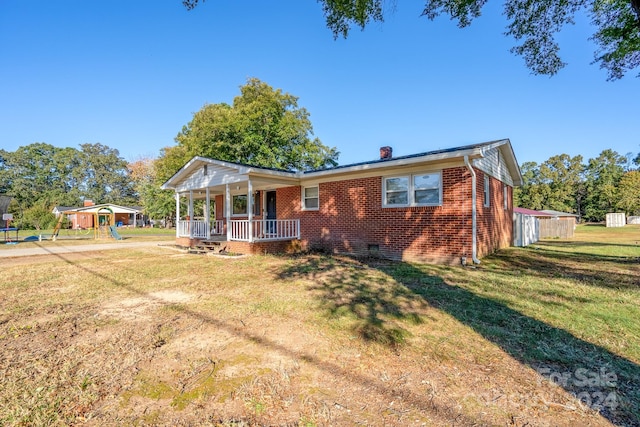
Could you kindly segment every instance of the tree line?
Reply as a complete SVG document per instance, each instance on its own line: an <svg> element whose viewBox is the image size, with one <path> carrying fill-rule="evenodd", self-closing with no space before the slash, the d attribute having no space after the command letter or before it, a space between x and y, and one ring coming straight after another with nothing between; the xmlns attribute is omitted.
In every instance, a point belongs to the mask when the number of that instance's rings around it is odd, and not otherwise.
<svg viewBox="0 0 640 427"><path fill-rule="evenodd" d="M514 190L514 206L538 210L548 209L577 214L582 220L596 222L603 221L608 212L623 212L629 215L640 215L640 153L635 157L630 153L624 156L610 149L606 149L597 157L589 160L585 163L580 155L572 157L566 154L554 155L543 163L525 162L521 166L524 184Z"/></svg>

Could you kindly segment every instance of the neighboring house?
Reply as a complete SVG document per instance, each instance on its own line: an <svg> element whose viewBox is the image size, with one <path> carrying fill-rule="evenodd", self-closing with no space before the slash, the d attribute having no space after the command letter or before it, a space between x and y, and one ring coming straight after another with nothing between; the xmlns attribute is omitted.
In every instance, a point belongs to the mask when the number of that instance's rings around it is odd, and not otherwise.
<svg viewBox="0 0 640 427"><path fill-rule="evenodd" d="M458 263L464 258L469 263L512 243L513 187L522 183L522 178L510 141L505 139L496 141L399 157L392 157L390 147L381 147L381 159L372 161L312 171L296 172L257 167L195 156L161 187L175 191L177 218L176 236L178 245L193 246L214 236L220 236L229 251L244 253L279 252L300 249L319 249L331 252L378 256L393 259L425 262ZM203 203L202 218L194 218L194 204ZM182 198L187 198L187 212L180 212Z"/></svg>
<svg viewBox="0 0 640 427"><path fill-rule="evenodd" d="M59 206L55 206L52 211L56 218L59 218L64 212L71 211L77 209L76 207Z"/></svg>
<svg viewBox="0 0 640 427"><path fill-rule="evenodd" d="M95 227L95 214L99 212L103 213L110 212L114 214L115 220L115 225L122 226L131 226L135 227L142 224L143 215L140 208L133 207L128 207L112 204L103 204L95 205L91 200L85 200L83 207L70 207L56 206L52 211L57 218L63 213L69 216L70 228L90 228Z"/></svg>

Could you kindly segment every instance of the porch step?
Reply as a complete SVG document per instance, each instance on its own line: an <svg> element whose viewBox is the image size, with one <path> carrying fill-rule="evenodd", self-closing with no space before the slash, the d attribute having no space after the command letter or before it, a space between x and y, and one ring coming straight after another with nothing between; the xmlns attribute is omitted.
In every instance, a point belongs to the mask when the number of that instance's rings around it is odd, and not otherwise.
<svg viewBox="0 0 640 427"><path fill-rule="evenodd" d="M208 246L220 246L221 242L220 241L208 240L203 240L205 241L201 241L201 245Z"/></svg>
<svg viewBox="0 0 640 427"><path fill-rule="evenodd" d="M226 246L221 246L222 242L218 241L202 241L202 242L189 249L189 253L199 254L206 253L219 253L226 250Z"/></svg>

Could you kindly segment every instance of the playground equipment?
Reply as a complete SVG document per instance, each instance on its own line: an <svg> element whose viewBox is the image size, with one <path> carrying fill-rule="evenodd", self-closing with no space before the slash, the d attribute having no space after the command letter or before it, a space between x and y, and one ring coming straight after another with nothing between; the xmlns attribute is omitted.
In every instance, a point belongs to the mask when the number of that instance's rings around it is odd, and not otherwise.
<svg viewBox="0 0 640 427"><path fill-rule="evenodd" d="M52 240L56 240L62 227L65 222L65 218L69 223L69 217L72 217L71 223L71 227L66 229L75 234L83 234L88 235L93 231L94 239L114 238L117 240L123 240L115 228L115 215L112 209L108 207L104 207L94 212L65 211L61 213L58 221L51 236Z"/></svg>

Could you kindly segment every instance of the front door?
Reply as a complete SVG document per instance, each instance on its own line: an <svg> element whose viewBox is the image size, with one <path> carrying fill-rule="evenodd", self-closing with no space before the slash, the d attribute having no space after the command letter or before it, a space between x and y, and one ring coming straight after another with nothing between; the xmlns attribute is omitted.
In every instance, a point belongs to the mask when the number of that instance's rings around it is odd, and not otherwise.
<svg viewBox="0 0 640 427"><path fill-rule="evenodd" d="M266 202L266 220L276 220L276 191L268 191L265 196ZM275 233L276 229L276 221L267 221L267 233Z"/></svg>

